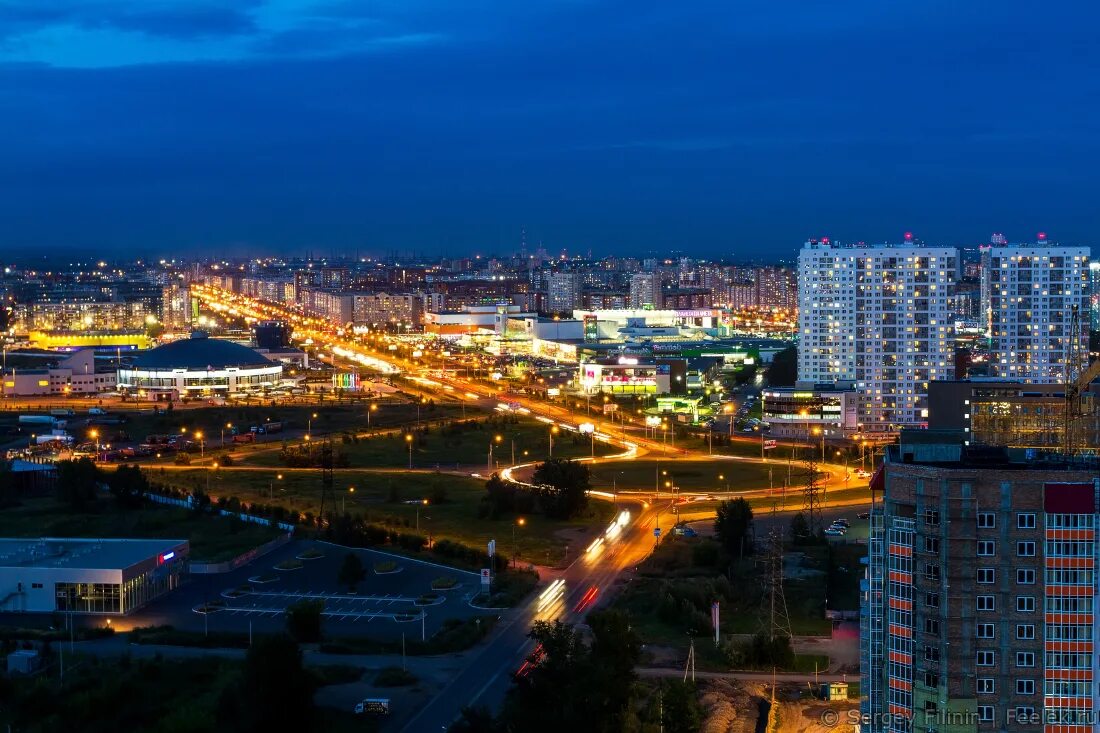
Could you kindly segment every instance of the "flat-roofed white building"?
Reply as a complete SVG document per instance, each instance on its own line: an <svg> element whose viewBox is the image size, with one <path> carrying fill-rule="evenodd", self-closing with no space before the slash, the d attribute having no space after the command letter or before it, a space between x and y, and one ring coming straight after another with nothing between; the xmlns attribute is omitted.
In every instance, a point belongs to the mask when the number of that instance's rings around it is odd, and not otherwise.
<svg viewBox="0 0 1100 733"><path fill-rule="evenodd" d="M813 241L805 243L799 257L799 318L798 381L816 383L854 382L859 395L859 420L862 430L893 432L903 426L916 426L926 422L929 381L954 378L954 325L951 309L952 286L958 280L959 260L957 248L917 246L908 238L902 245L852 246Z"/></svg>
<svg viewBox="0 0 1100 733"><path fill-rule="evenodd" d="M1089 266L1090 248L1060 246L1041 240L1036 244L1011 244L983 247L981 254L982 291L985 323L989 340L991 376L1033 383L1060 383L1066 379L1065 367L1077 348L1088 349L1090 274ZM1076 330L1074 324L1074 309L1078 312Z"/></svg>
<svg viewBox="0 0 1100 733"><path fill-rule="evenodd" d="M0 539L0 612L68 612L84 614L113 615L127 614L177 587L189 555L188 540L158 539L99 539L42 538L38 539Z"/></svg>

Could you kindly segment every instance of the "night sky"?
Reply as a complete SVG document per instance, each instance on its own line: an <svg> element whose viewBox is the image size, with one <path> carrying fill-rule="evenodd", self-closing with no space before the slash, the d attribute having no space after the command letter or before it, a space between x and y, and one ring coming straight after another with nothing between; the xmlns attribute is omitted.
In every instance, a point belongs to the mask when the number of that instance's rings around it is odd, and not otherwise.
<svg viewBox="0 0 1100 733"><path fill-rule="evenodd" d="M105 255L342 252L505 253L517 250L522 226L532 247L599 254L683 253L728 258L790 256L808 236L896 242L907 229L929 243L975 244L1002 230L1012 240L1031 240L1040 229L1061 242L1089 244L1097 227L1097 182L1100 177L1100 8L1095 2L773 0L708 2L544 0L237 0L0 0L0 250L9 253L91 251Z"/></svg>

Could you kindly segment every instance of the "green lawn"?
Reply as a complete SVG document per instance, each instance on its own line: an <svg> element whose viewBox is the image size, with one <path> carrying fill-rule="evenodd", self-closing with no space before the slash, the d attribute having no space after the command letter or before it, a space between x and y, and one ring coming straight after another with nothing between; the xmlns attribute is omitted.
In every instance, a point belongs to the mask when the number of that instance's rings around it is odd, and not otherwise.
<svg viewBox="0 0 1100 733"><path fill-rule="evenodd" d="M446 427L434 426L415 433L416 438L413 442L412 461L413 468L454 468L458 466L474 467L481 472L489 472L490 444L492 448L493 468L512 464L545 459L549 451L550 429L548 425L532 419L495 416L456 422ZM407 467L409 463L409 446L404 434L391 432L350 441L342 438L337 440L336 450L346 455L352 467ZM554 437L553 456L567 458L608 455L622 452L621 448L568 431L559 431ZM238 451L249 465L279 466L283 464L277 452L245 449ZM301 446L303 441L297 440L294 445Z"/></svg>
<svg viewBox="0 0 1100 733"><path fill-rule="evenodd" d="M667 491L666 482L686 490L718 491L745 489L764 489L769 487L769 480L776 486L782 486L788 475L786 464L771 466L733 461L693 461L677 460L662 461L647 459L632 461L616 461L598 462L592 466L593 485L599 488L609 488L614 485L621 489L653 491L658 482L662 492ZM791 476L793 482L804 481L804 468L794 465Z"/></svg>
<svg viewBox="0 0 1100 733"><path fill-rule="evenodd" d="M185 430L192 435L197 431L204 433L207 450L219 448L224 427L231 424L244 433L252 426L274 421L283 422L285 430L304 431L308 429L316 436L347 431L366 431L369 411L370 427L394 427L416 422L418 418L417 404L400 398L388 398L341 405L327 404L320 406L287 405L269 406L225 406L175 410L161 415L154 415L149 412L129 413L130 422L118 428L129 433L133 440L141 442L148 434L175 434ZM459 408L453 405L422 404L419 410L420 420L434 420L459 415ZM229 430L225 430L226 445L231 445ZM108 430L115 431L112 425ZM270 439L277 439L277 434Z"/></svg>
<svg viewBox="0 0 1100 733"><path fill-rule="evenodd" d="M561 561L565 555L564 545L576 531L594 522L609 520L611 505L597 501L592 502L587 516L573 521L550 520L538 515L523 516L524 524L519 526L515 517L494 520L478 516L481 500L485 493L484 479L443 473L351 469L334 471L333 486L337 510L360 515L368 521L430 534L434 540L451 539L482 548L491 539L497 539L500 553L511 556L514 525L516 550L521 561L541 563ZM272 469L250 470L219 469L215 471L199 469L150 471L150 479L189 491L199 488L205 490L208 478L211 496L234 496L245 502L274 503L296 512L318 514L320 509L321 473L314 469L300 470Z"/></svg>
<svg viewBox="0 0 1100 733"><path fill-rule="evenodd" d="M727 557L716 541L704 538L668 538L656 553L642 564L639 574L616 600L614 604L630 613L632 625L647 643L686 647L688 635L706 636L710 628L709 606L715 599L721 603L721 634L752 634L764 629L768 616L761 565L751 558L739 561ZM826 590L847 595L851 579L857 583L858 558L852 553L834 555L835 560L846 568L844 573L834 572L838 579L830 585L828 553L835 551L823 545L791 549L807 554L799 578L787 577L784 583L784 595L792 632L796 635L828 634L832 624L824 617Z"/></svg>
<svg viewBox="0 0 1100 733"><path fill-rule="evenodd" d="M0 537L72 537L189 539L191 546L191 558L198 561L218 562L230 559L279 535L278 531L264 526L211 516L200 516L185 509L153 505L131 510L120 510L112 499L104 499L93 504L88 512L76 512L52 498L28 500L17 506L5 507L0 513Z"/></svg>

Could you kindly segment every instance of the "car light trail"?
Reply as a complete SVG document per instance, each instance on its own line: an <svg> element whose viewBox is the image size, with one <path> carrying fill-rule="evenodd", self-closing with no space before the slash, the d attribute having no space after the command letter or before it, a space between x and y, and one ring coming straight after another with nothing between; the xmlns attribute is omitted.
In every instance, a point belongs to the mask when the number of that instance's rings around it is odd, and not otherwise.
<svg viewBox="0 0 1100 733"><path fill-rule="evenodd" d="M591 586L585 593L575 607L573 611L579 613L592 606L598 595L599 589L595 586Z"/></svg>

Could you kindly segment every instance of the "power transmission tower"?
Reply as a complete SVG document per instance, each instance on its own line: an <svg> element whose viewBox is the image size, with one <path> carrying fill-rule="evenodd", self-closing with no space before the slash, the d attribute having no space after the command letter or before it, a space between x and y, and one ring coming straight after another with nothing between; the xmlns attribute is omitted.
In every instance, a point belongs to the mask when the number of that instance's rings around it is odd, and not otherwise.
<svg viewBox="0 0 1100 733"><path fill-rule="evenodd" d="M689 650L684 673L683 681L687 682L689 675L693 684L695 681L695 662L694 639L693 636L690 640Z"/></svg>
<svg viewBox="0 0 1100 733"><path fill-rule="evenodd" d="M783 544L784 531L779 521L778 506L773 503L769 522L770 528L767 536L765 553L761 561L764 565L764 576L765 592L762 600L766 607L768 618L767 634L772 641L781 636L792 638L792 631L784 593L783 576L784 551Z"/></svg>
<svg viewBox="0 0 1100 733"><path fill-rule="evenodd" d="M324 521L326 500L330 500L334 511L335 505L335 497L333 487L333 450L331 439L325 439L320 446L321 488L321 495L319 519L323 529Z"/></svg>

